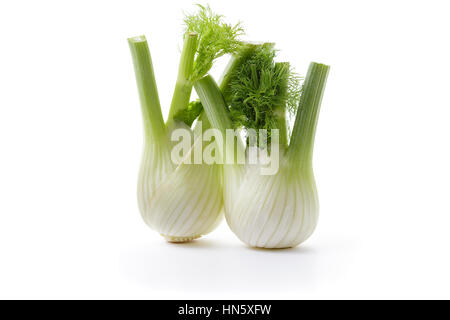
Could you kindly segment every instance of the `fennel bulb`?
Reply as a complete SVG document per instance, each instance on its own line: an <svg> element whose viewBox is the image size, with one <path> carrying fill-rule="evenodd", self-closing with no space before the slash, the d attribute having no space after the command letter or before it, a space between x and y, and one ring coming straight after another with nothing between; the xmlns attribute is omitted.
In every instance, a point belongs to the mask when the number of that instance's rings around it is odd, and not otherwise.
<svg viewBox="0 0 450 320"><path fill-rule="evenodd" d="M145 37L137 37L129 39L141 102L145 133L144 149L138 181L138 203L141 214L145 222L168 240L172 242L183 242L192 240L208 233L216 227L222 216L222 193L219 168L215 165L199 165L177 164L173 163L170 153L171 147L170 135L176 128L183 127L190 128L182 123L173 120L166 126L163 121L150 54Z"/></svg>
<svg viewBox="0 0 450 320"><path fill-rule="evenodd" d="M318 221L319 207L316 186L312 166L312 156L315 133L320 106L328 73L329 67L323 64L311 63L303 86L295 122L289 144L282 138L280 142L281 151L279 171L275 174L270 176L261 175L258 166L231 164L223 164L224 176L224 195L225 217L232 231L245 243L250 246L265 248L286 248L296 246L303 242L313 233ZM233 127L232 116L227 107L224 97L212 77L207 76L195 83L195 87L211 125L223 132L227 129ZM224 148L222 156L235 150ZM244 148L242 141L238 141L238 149Z"/></svg>
<svg viewBox="0 0 450 320"><path fill-rule="evenodd" d="M271 248L280 248L295 247L307 239L313 232L317 224L319 208L316 186L312 170L293 170L288 160L282 157L279 171L274 175L261 175L257 168L247 169L240 182L233 186L241 192L237 192L231 203L227 208L227 220L231 228L242 241L252 247Z"/></svg>
<svg viewBox="0 0 450 320"><path fill-rule="evenodd" d="M198 14L185 16L186 30L176 83L167 123L163 119L150 52L145 36L141 36L128 39L133 61L144 123L144 150L138 180L138 201L140 212L147 225L158 232L170 242L186 242L207 234L217 226L223 215L223 205L221 168L217 165L174 163L171 156L172 145L171 136L176 129L183 128L192 132L190 127L195 119L200 116L201 110L189 103L194 82L208 72L216 58L228 53L233 53L237 48L239 43L236 38L242 33L242 29L237 25L233 27L222 22L222 17L214 14L209 7L199 6L200 10ZM206 118L203 122L203 131L210 126ZM184 157L192 157L192 150ZM203 143L197 139L195 143Z"/></svg>

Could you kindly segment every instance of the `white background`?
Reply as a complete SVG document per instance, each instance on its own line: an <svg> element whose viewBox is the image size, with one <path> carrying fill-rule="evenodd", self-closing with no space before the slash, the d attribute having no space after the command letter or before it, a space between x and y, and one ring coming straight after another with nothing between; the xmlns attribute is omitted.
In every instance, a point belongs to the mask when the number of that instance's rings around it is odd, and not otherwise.
<svg viewBox="0 0 450 320"><path fill-rule="evenodd" d="M210 1L212 9L223 14L232 22L243 21L248 36L244 39L274 41L281 50L280 59L289 61L304 75L310 60L332 65L318 128L314 163L321 204L321 218L316 232L305 244L293 250L267 251L247 248L222 224L218 230L194 243L182 245L168 244L142 222L137 208L136 183L143 139L138 96L126 37L147 34L165 115L167 114L176 75L182 31L182 12L195 10L190 1L2 1L0 5L0 298L382 298L450 298L450 155L449 10L448 1ZM221 62L211 73L219 75L226 60Z"/></svg>

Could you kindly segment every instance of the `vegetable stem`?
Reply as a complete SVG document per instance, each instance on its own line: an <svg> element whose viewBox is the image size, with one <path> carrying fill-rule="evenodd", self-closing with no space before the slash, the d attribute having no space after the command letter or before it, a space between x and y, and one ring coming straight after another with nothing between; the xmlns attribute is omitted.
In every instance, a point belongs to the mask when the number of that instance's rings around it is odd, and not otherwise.
<svg viewBox="0 0 450 320"><path fill-rule="evenodd" d="M313 62L310 64L307 75L305 79L297 113L292 133L292 136L288 150L290 156L292 161L306 167L311 168L314 143L316 128L322 99L330 66Z"/></svg>
<svg viewBox="0 0 450 320"><path fill-rule="evenodd" d="M223 134L225 134L226 130L232 128L232 123L230 117L229 112L226 106L225 101L218 85L210 75L208 75L198 81L194 84L197 94L198 94L208 118L212 126L217 129Z"/></svg>
<svg viewBox="0 0 450 320"><path fill-rule="evenodd" d="M168 123L171 122L178 111L186 109L189 104L193 85L190 79L193 70L194 60L197 48L198 33L189 32L185 34L184 43L181 55L177 79L169 113Z"/></svg>
<svg viewBox="0 0 450 320"><path fill-rule="evenodd" d="M165 127L160 104L156 82L152 63L151 56L145 36L139 36L137 37L129 38L128 41L132 56L135 72L136 79L141 105L144 122L144 128L146 135L152 137L157 141L163 136L165 135Z"/></svg>
<svg viewBox="0 0 450 320"><path fill-rule="evenodd" d="M226 130L233 128L229 111L226 106L224 98L217 84L211 76L208 75L197 81L194 85L196 91L201 101L206 114L212 127L217 129L221 132L223 137L226 137ZM226 153L234 154L234 158L236 159L237 154L244 154L244 147L238 137L237 142L235 146L225 141L225 150L222 151L222 156L224 160L226 157Z"/></svg>
<svg viewBox="0 0 450 320"><path fill-rule="evenodd" d="M280 148L281 146L284 151L286 149L288 145L287 132L286 111L287 110L283 107L278 107L277 109L276 107L274 112L276 115L276 127L279 131L279 142Z"/></svg>

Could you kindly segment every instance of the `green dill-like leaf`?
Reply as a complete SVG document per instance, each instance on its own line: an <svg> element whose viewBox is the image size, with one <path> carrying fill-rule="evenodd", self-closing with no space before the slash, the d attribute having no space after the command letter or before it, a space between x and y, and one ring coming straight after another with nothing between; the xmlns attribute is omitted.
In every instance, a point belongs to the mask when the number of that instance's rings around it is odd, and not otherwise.
<svg viewBox="0 0 450 320"><path fill-rule="evenodd" d="M288 111L291 116L295 116L297 112L298 107L302 91L302 83L303 77L300 76L291 69L289 78L288 83L288 90L287 109Z"/></svg>
<svg viewBox="0 0 450 320"><path fill-rule="evenodd" d="M198 13L186 16L184 20L186 32L194 32L198 34L198 46L192 75L190 80L195 81L206 75L212 67L214 60L226 54L231 54L237 52L241 44L238 37L244 33L240 23L233 26L223 22L223 16L213 13L209 6L196 5L200 8Z"/></svg>
<svg viewBox="0 0 450 320"><path fill-rule="evenodd" d="M180 111L174 115L174 119L178 121L182 121L183 122L190 127L195 120L199 115L203 109L203 107L200 101L196 100L189 103L188 107L185 109Z"/></svg>
<svg viewBox="0 0 450 320"><path fill-rule="evenodd" d="M273 44L265 44L257 47L253 52L251 56L233 73L229 93L227 97L234 126L237 128L242 127L255 130L264 129L268 131L268 142L270 142L270 129L280 129L280 121L286 121L285 118L286 109L291 115L296 113L301 92L300 82L301 78L295 74L288 63L276 63L274 60L276 55L276 51Z"/></svg>

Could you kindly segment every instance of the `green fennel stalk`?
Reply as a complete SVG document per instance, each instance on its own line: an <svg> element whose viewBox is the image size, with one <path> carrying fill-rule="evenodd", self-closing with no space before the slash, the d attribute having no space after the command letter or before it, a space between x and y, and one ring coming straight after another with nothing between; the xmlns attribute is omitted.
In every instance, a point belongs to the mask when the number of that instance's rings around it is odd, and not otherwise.
<svg viewBox="0 0 450 320"><path fill-rule="evenodd" d="M311 63L309 67L308 72L303 85L303 91L301 96L296 118L294 125L290 144L288 150L288 157L292 160L290 161L312 169L312 160L314 143L316 130L319 114L321 104L330 67L326 65L317 63Z"/></svg>
<svg viewBox="0 0 450 320"><path fill-rule="evenodd" d="M155 77L150 53L145 36L139 36L137 37L129 38L128 41L132 56L139 96L142 107L141 107L144 123L144 128L146 135L155 139L160 139L166 134L166 130L163 119Z"/></svg>
<svg viewBox="0 0 450 320"><path fill-rule="evenodd" d="M194 60L197 49L197 44L198 34L196 33L190 32L185 34L184 38L184 42L179 65L179 69L174 92L169 113L169 123L174 120L174 116L181 110L185 110L189 104L193 85L190 79L192 72L193 72Z"/></svg>

